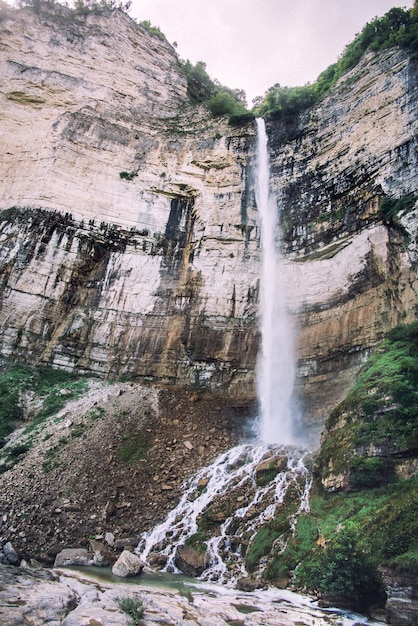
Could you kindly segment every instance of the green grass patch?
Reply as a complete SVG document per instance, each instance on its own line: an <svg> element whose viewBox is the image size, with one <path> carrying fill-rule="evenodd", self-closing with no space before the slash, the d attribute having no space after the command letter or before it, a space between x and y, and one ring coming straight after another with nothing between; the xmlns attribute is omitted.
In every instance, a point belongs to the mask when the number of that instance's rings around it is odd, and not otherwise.
<svg viewBox="0 0 418 626"><path fill-rule="evenodd" d="M119 608L119 609L128 615L130 619L129 622L129 626L139 626L143 623L142 620L144 613L144 609L142 601L138 598L127 597L116 600Z"/></svg>
<svg viewBox="0 0 418 626"><path fill-rule="evenodd" d="M130 435L123 435L123 442L118 451L117 456L120 461L128 465L132 465L140 461L145 459L147 455L148 443L141 433L137 432Z"/></svg>
<svg viewBox="0 0 418 626"><path fill-rule="evenodd" d="M355 488L372 487L394 479L394 464L390 456L408 456L418 449L418 321L411 324L398 327L389 332L386 340L377 348L358 374L356 382L345 399L331 414L326 424L328 434L316 462L316 469L321 479L326 479L332 469L333 474L344 473L350 476L350 487ZM385 451L385 455L370 457L364 452L371 446Z"/></svg>
<svg viewBox="0 0 418 626"><path fill-rule="evenodd" d="M26 424L25 435L33 435L32 431L40 425L47 418L53 415L63 408L68 401L78 397L88 390L87 380L78 378L66 372L49 368L37 368L22 366L14 366L0 373L0 447L4 446L6 438L18 427ZM13 447L6 449L3 458L8 462L12 461L16 462L27 451L30 444L24 440ZM39 407L31 410L31 420L27 421L25 410L26 397L29 397L31 405Z"/></svg>
<svg viewBox="0 0 418 626"><path fill-rule="evenodd" d="M297 570L296 577L297 584L323 595L341 596L360 604L363 609L372 604L383 604L386 598L382 582L377 571L375 559L368 553L359 548L354 532L343 531L325 548L317 546L304 561Z"/></svg>
<svg viewBox="0 0 418 626"><path fill-rule="evenodd" d="M397 568L413 573L417 571L418 501L418 478L379 488L364 490L358 493L315 496L311 497L311 510L308 519L315 524L323 540L323 545L314 545L302 554L301 564L296 571L296 582L299 587L305 587L322 594L340 595L365 605L384 602L384 594L377 567L382 564ZM308 548L308 541L303 547Z"/></svg>
<svg viewBox="0 0 418 626"><path fill-rule="evenodd" d="M205 532L199 531L188 537L185 541L185 545L190 546L198 552L202 554L206 552L207 548L207 544L208 536Z"/></svg>
<svg viewBox="0 0 418 626"><path fill-rule="evenodd" d="M61 468L65 467L65 463L62 460L60 456L63 448L68 444L68 439L66 436L61 437L56 445L46 451L42 465L42 470L46 473L56 468Z"/></svg>
<svg viewBox="0 0 418 626"><path fill-rule="evenodd" d="M283 551L276 550L268 564L264 573L264 577L266 580L274 583L278 578L288 578L296 568L299 563L303 561L313 548L318 537L318 529L316 521L307 514L299 515L296 525L294 536L289 538L286 546Z"/></svg>

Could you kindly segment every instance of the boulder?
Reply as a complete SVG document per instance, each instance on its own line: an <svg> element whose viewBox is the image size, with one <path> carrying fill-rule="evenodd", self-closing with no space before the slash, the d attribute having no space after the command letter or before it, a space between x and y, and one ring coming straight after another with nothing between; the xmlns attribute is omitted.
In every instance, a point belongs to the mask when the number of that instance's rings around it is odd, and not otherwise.
<svg viewBox="0 0 418 626"><path fill-rule="evenodd" d="M159 553L149 553L147 561L149 566L156 569L160 569L164 568L167 563L167 556L164 555Z"/></svg>
<svg viewBox="0 0 418 626"><path fill-rule="evenodd" d="M114 534L110 532L106 532L105 537L105 542L111 547L113 547L115 543L115 538Z"/></svg>
<svg viewBox="0 0 418 626"><path fill-rule="evenodd" d="M11 542L8 542L4 545L3 550L3 562L7 564L16 565L20 562L20 558Z"/></svg>
<svg viewBox="0 0 418 626"><path fill-rule="evenodd" d="M83 548L67 548L59 552L55 558L54 567L60 567L74 565L92 565L93 561L92 556L87 549Z"/></svg>
<svg viewBox="0 0 418 626"><path fill-rule="evenodd" d="M112 572L115 576L124 577L129 577L139 575L142 571L144 567L144 564L138 556L126 550L124 550L112 568Z"/></svg>
<svg viewBox="0 0 418 626"><path fill-rule="evenodd" d="M260 587L260 584L257 584L255 581L248 577L244 577L237 580L237 584L236 585L238 589L242 591L251 592Z"/></svg>
<svg viewBox="0 0 418 626"><path fill-rule="evenodd" d="M210 562L208 558L207 552L202 552L197 550L191 546L185 545L181 545L177 547L175 558L175 563L176 567L189 576L197 577L201 575L205 569L209 566Z"/></svg>
<svg viewBox="0 0 418 626"><path fill-rule="evenodd" d="M127 538L122 538L118 539L114 542L114 546L113 546L116 551L121 551L127 548L127 547L136 548L136 546L138 546L139 541L139 537L125 537Z"/></svg>
<svg viewBox="0 0 418 626"><path fill-rule="evenodd" d="M114 561L113 555L107 547L102 543L96 540L90 540L90 548L92 555L93 565L100 567L107 566Z"/></svg>
<svg viewBox="0 0 418 626"><path fill-rule="evenodd" d="M288 462L287 456L281 456L279 457L271 457L259 463L255 471L255 477L257 485L262 486L266 485L269 482L274 479L277 474L286 470Z"/></svg>

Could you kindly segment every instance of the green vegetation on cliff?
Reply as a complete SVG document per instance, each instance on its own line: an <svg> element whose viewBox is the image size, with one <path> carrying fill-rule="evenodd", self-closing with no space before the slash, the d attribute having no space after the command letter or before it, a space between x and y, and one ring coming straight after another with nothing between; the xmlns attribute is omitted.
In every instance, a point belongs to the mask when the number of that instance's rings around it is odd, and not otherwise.
<svg viewBox="0 0 418 626"><path fill-rule="evenodd" d="M179 62L187 80L187 90L188 96L192 104L206 104L214 117L225 115L229 116L229 123L237 125L242 124L254 119L254 115L246 109L245 102L245 92L238 89L231 89L222 85L217 80L212 80L206 70L206 64L199 60L194 66L189 60Z"/></svg>
<svg viewBox="0 0 418 626"><path fill-rule="evenodd" d="M327 436L322 446L317 465L320 479L326 482L330 474L344 474L351 487L376 486L388 481L393 477L396 458L415 456L418 449L418 321L409 325L397 327L390 332L387 338L375 351L359 373L355 384L345 399L331 414L326 424Z"/></svg>
<svg viewBox="0 0 418 626"><path fill-rule="evenodd" d="M38 424L61 409L68 400L79 396L87 390L87 381L74 376L64 371L47 368L34 368L17 365L3 371L0 375L0 448L4 445L6 437L16 428L24 423L28 426Z"/></svg>
<svg viewBox="0 0 418 626"><path fill-rule="evenodd" d="M293 118L299 113L317 102L343 74L355 67L367 50L376 51L398 46L418 54L418 10L416 4L413 9L407 10L400 8L394 8L381 18L377 18L367 24L351 43L347 45L339 60L321 73L315 83L299 87L283 87L277 84L269 89L254 111L256 115L278 118L287 121Z"/></svg>
<svg viewBox="0 0 418 626"><path fill-rule="evenodd" d="M418 322L393 329L360 371L356 382L344 401L334 410L327 422L322 444L315 465L315 484L310 500L310 511L299 518L293 534L282 535L288 541L285 549L279 546L271 553L264 576L271 583L294 573L297 587L324 595L340 596L363 608L373 604L383 603L385 598L378 568L383 565L418 575L418 476L417 471L418 441Z"/></svg>

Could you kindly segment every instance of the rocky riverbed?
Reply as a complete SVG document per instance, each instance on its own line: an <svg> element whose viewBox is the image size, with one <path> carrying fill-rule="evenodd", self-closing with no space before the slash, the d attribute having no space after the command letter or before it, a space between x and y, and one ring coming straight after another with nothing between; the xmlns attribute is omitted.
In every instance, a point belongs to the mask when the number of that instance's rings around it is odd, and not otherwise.
<svg viewBox="0 0 418 626"><path fill-rule="evenodd" d="M192 583L179 589L141 584L139 577L136 584L106 582L95 580L85 573L62 569L47 569L32 567L23 562L20 567L0 565L0 626L19 626L26 624L37 626L128 626L131 618L122 609L124 599L131 598L133 606L142 604L143 612L142 625L149 626L156 624L194 626L295 626L324 626L328 625L349 626L362 623L375 624L358 615L344 614L335 610L320 609L310 599L290 592L270 589L247 593L207 584Z"/></svg>

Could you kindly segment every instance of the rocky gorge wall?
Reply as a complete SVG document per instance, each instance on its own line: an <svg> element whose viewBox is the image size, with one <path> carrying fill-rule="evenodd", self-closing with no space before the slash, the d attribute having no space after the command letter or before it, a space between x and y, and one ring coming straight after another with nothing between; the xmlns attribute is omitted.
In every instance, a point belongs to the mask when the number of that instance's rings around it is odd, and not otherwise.
<svg viewBox="0 0 418 626"><path fill-rule="evenodd" d="M173 47L118 12L71 17L62 9L36 16L28 10L15 11L2 19L0 60L2 80L0 118L3 154L0 166L0 302L0 350L3 358L94 372L110 377L135 375L181 384L217 389L246 403L255 400L255 369L258 346L259 220L253 192L255 124L237 128L188 103L186 82ZM320 427L330 409L344 396L358 367L389 328L413 317L416 298L416 218L413 212L397 223L385 224L379 209L385 196L402 197L417 190L417 61L398 49L366 55L357 67L342 77L317 106L291 122L269 121L272 185L282 215L287 293L297 332L298 386L306 420Z"/></svg>
<svg viewBox="0 0 418 626"><path fill-rule="evenodd" d="M299 364L298 384L302 399L312 421L321 423L332 408L345 396L359 367L390 328L415 318L418 286L416 272L417 250L417 210L399 214L394 221L385 220L381 211L383 201L388 198L401 198L416 193L418 185L417 153L417 60L395 48L375 54L368 52L356 67L342 77L318 105L291 123L271 123L269 129L271 140L272 182L282 216L289 303L296 320Z"/></svg>
<svg viewBox="0 0 418 626"><path fill-rule="evenodd" d="M71 18L61 12L38 16L21 10L2 22L1 74L6 77L1 116L4 155L0 186L2 261L1 351L5 357L114 376L139 375L188 384L229 387L233 394L254 398L252 382L257 349L256 310L258 282L258 243L255 208L248 193L246 173L251 164L254 130L231 129L224 120L213 120L206 110L188 105L186 83L173 47L120 12Z"/></svg>

